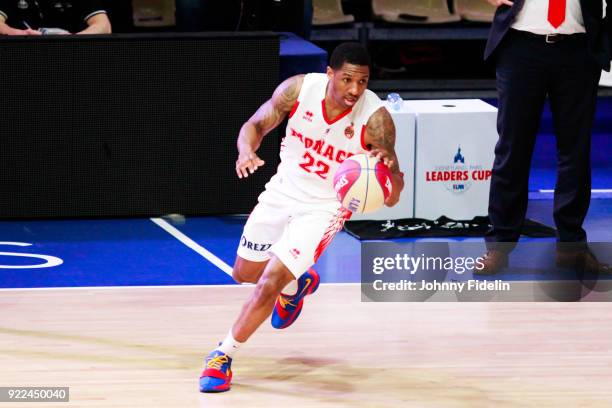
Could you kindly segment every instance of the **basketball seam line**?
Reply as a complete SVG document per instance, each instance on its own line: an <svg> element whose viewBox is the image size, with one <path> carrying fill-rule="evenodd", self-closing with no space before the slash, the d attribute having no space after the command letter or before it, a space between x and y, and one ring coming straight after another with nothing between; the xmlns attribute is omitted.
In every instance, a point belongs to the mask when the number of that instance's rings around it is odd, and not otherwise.
<svg viewBox="0 0 612 408"><path fill-rule="evenodd" d="M370 157L366 155L366 163L367 167L366 172L367 175L366 180L366 189L365 194L363 207L362 212L364 210L368 200L369 185L369 181L370 161Z"/></svg>

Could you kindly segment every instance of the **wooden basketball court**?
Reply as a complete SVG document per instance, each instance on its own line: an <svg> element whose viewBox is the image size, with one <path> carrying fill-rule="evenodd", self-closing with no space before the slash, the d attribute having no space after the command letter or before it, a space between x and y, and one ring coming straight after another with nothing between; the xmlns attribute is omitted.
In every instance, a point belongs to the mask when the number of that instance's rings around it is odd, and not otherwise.
<svg viewBox="0 0 612 408"><path fill-rule="evenodd" d="M0 386L69 386L71 403L47 403L43 406L98 407L449 407L612 407L612 304L604 303L361 303L358 284L323 285L315 295L307 299L301 318L290 328L277 332L266 322L237 355L233 363L234 379L232 391L220 394L199 394L197 381L204 356L223 338L252 286L231 286L17 290L1 291L0 302ZM41 403L0 404L0 406L41 407Z"/></svg>

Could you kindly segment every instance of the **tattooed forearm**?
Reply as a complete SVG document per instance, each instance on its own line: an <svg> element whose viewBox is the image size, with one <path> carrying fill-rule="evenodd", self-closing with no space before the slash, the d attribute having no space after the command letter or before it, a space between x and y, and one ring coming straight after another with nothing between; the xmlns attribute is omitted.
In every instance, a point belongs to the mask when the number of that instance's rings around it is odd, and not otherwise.
<svg viewBox="0 0 612 408"><path fill-rule="evenodd" d="M266 134L270 131L282 121L283 116L282 112L278 112L272 105L270 100L269 102L264 103L249 120L253 125L257 133L262 136Z"/></svg>
<svg viewBox="0 0 612 408"><path fill-rule="evenodd" d="M366 137L365 141L367 146L371 149L375 149L385 152L392 161L391 171L395 173L399 171L396 155L394 150L396 135L394 123L388 111L383 107L376 111L369 119L366 128Z"/></svg>

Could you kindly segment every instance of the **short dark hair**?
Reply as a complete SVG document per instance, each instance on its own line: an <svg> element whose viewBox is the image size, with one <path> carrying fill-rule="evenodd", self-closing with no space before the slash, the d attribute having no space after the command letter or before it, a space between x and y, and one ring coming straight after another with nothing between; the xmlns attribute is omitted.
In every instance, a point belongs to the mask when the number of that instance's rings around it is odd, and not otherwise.
<svg viewBox="0 0 612 408"><path fill-rule="evenodd" d="M367 51L360 43L352 42L348 42L338 45L331 54L329 66L333 69L340 69L344 63L354 64L352 65L370 66L371 60Z"/></svg>

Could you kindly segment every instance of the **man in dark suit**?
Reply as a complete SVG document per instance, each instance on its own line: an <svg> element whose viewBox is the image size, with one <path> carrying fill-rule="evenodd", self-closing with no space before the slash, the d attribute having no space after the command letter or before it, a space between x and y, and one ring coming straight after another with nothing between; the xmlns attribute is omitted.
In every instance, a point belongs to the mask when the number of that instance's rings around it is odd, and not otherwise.
<svg viewBox="0 0 612 408"><path fill-rule="evenodd" d="M508 262L508 253L519 239L527 207L529 171L533 149L545 100L548 95L552 112L557 144L558 166L554 200L554 219L556 224L558 241L563 244L557 246L557 265L571 267L581 264L591 270L601 271L607 267L599 264L589 252L586 243L586 231L581 227L590 203L591 183L590 146L598 84L602 69L610 70L612 34L611 0L583 0L486 0L497 7L486 48L485 58L495 58L497 83L499 98L498 125L499 139L496 146L489 201L489 215L492 226L486 237L488 251L482 267L475 273L492 274L499 272Z"/></svg>

